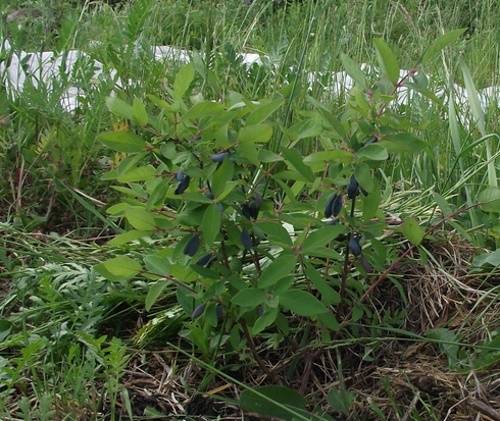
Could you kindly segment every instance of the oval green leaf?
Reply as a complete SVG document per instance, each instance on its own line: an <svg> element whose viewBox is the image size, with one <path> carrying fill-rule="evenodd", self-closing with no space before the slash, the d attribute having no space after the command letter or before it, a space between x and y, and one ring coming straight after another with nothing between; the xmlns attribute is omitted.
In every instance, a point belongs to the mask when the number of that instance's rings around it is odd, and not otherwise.
<svg viewBox="0 0 500 421"><path fill-rule="evenodd" d="M291 289L280 295L280 304L294 313L301 316L312 316L324 313L328 311L324 304L319 301L319 300L309 293L305 291L296 289Z"/></svg>

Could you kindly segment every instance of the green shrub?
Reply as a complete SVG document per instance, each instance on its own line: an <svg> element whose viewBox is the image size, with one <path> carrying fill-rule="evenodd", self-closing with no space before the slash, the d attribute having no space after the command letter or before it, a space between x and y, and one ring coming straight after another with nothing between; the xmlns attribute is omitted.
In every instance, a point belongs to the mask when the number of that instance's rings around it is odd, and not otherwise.
<svg viewBox="0 0 500 421"><path fill-rule="evenodd" d="M150 96L149 100L157 111L153 111L137 98L130 104L116 97L108 98L108 107L115 115L130 122L134 128L100 134L101 141L119 154L120 163L104 177L122 184L113 187L123 194L123 201L110 207L107 213L126 220L127 230L109 242L112 246L125 248L132 241L149 241L151 250L146 256L122 255L97 265L98 271L111 281L124 282L139 275L151 280L145 305L149 312L169 283L177 285L177 299L187 319L182 333L207 359L222 347L243 352L248 346L258 360L252 337L262 337L279 344L300 317L322 332L324 338L341 327L339 318L356 321L370 312L363 304L366 279L373 272L382 272L396 256L391 232L399 231L416 247L423 241L425 231L416 219L408 217L396 228L386 225L383 198L392 187L381 169L390 155L411 154L426 150L426 143L410 133L405 121L392 111L389 104L400 87L413 79L413 88L419 89L415 69L401 77L397 58L385 42L378 38L375 45L383 73L378 81L368 80L353 60L343 57L345 67L356 83L343 113L335 116L326 106L314 102L314 111L303 112L306 118L290 127L283 127L272 117L284 111L285 95L253 102L234 92L216 100L205 99L198 88L194 67L190 64L180 69L166 99ZM423 57L427 59L462 34L457 31L437 40ZM311 138L319 139L320 146L304 158L299 150Z"/></svg>

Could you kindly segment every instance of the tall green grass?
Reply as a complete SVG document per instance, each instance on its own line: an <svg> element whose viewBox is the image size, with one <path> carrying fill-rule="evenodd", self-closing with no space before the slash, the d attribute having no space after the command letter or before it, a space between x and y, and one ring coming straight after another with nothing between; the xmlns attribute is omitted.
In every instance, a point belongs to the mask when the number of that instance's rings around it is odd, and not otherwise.
<svg viewBox="0 0 500 421"><path fill-rule="evenodd" d="M383 36L400 55L402 67L410 68L433 39L448 29L468 28L465 37L424 70L434 78L429 82L432 88L446 87L449 80L463 84L460 59L470 66L472 79L477 87L498 84L499 51L497 22L500 15L494 1L486 0L479 3L469 1L412 3L408 5L393 1L321 2L292 2L285 6L272 6L272 2L258 1L247 7L240 0L195 2L137 0L133 2L115 2L111 5L101 2L51 0L47 1L10 1L2 3L0 10L4 16L0 34L10 39L15 48L34 51L80 48L110 68L115 68L122 79L137 81L126 87L126 95L143 97L147 92L162 96L166 80L175 69L175 64L155 62L149 53L152 46L166 44L197 50L211 57L205 64L219 80L221 91L239 91L251 97L273 96L287 80L296 86L291 107L296 109L308 107L308 95L320 99L334 109L342 106L342 99L330 98L323 87L328 81L328 75L309 92L306 88L306 70L322 71L326 74L341 70L340 53L345 53L361 62L373 63L373 38ZM12 114L12 123L1 131L3 169L10 174L21 165L27 152L32 156L25 168L36 182L26 183L25 204L36 203L46 207L50 204L37 200L37 191L57 189L57 199L68 207L77 225L101 224L67 190L51 186L51 179L56 178L68 186L82 188L91 196L98 195L101 188L94 181L100 170L96 163L101 152L94 136L111 122L104 108L104 100L113 87L108 84L95 92L74 118L60 111L56 98L42 89L29 89L12 102L2 98L3 114ZM498 131L498 106L493 105L487 113L483 132L453 123L455 128L451 137L449 122L445 115L447 104L428 105L417 101L408 108L408 123L428 141L434 152L415 161L400 162L395 168L394 177L423 190L435 184L438 192L446 179L451 186L461 180L460 166L453 171L458 137L461 145L467 145L485 134ZM268 55L279 64L277 71L264 67L249 72L234 60L236 51L256 52ZM480 144L461 157L462 166L481 162L499 151L494 139ZM480 172L468 182L479 189L486 181ZM26 16L13 19L11 14L23 9ZM456 109L458 117L469 113L469 109ZM42 17L35 19L29 18L37 10ZM2 184L10 202L9 186ZM84 221L77 215L79 211L85 212ZM90 84L90 80L81 79L82 86ZM39 216L43 212L35 206L34 213Z"/></svg>

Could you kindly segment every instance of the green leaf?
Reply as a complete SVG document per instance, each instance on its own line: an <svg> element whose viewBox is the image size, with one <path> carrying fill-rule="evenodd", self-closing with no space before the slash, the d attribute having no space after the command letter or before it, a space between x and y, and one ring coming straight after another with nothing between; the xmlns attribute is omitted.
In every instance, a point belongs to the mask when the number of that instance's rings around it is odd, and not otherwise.
<svg viewBox="0 0 500 421"><path fill-rule="evenodd" d="M474 83L469 69L465 63L461 63L461 67L464 79L464 82L471 111L474 119L482 136L486 136L486 131L484 113L481 107L478 93Z"/></svg>
<svg viewBox="0 0 500 421"><path fill-rule="evenodd" d="M336 305L340 303L341 299L340 294L336 291L324 280L322 275L311 265L307 265L305 272L307 277L313 284L315 288L319 291L321 295L322 301L325 305Z"/></svg>
<svg viewBox="0 0 500 421"><path fill-rule="evenodd" d="M418 223L415 218L409 218L404 221L404 223L400 226L400 230L411 243L415 245L419 245L423 239L425 234L424 230Z"/></svg>
<svg viewBox="0 0 500 421"><path fill-rule="evenodd" d="M256 227L264 232L267 238L273 243L280 245L287 246L287 247L292 246L292 241L288 232L281 224L277 223L272 223L262 222L256 224Z"/></svg>
<svg viewBox="0 0 500 421"><path fill-rule="evenodd" d="M346 231L345 226L341 225L326 225L328 226L323 226L316 230L310 233L304 241L302 245L302 252L306 255L310 252L312 252L321 247L325 246L340 235Z"/></svg>
<svg viewBox="0 0 500 421"><path fill-rule="evenodd" d="M474 360L473 365L476 370L480 371L484 370L489 367L496 365L500 362L500 330L498 329L491 333L491 338L485 339L483 343L476 347L477 351L476 350L477 356Z"/></svg>
<svg viewBox="0 0 500 421"><path fill-rule="evenodd" d="M101 133L98 137L106 146L115 151L128 153L141 152L145 151L146 143L143 139L135 134L128 131L115 131L109 132Z"/></svg>
<svg viewBox="0 0 500 421"><path fill-rule="evenodd" d="M462 147L461 143L461 139L458 121L455 104L455 98L453 88L450 80L449 87L450 97L448 101L448 109L449 129L450 135L453 145L456 157L459 159L459 165L464 165L460 156L460 152Z"/></svg>
<svg viewBox="0 0 500 421"><path fill-rule="evenodd" d="M352 309L352 313L351 317L353 322L356 322L361 319L364 313L364 311L363 306L355 304Z"/></svg>
<svg viewBox="0 0 500 421"><path fill-rule="evenodd" d="M136 260L126 256L119 256L114 258L107 260L95 266L96 271L109 280L116 281L124 281L132 278L139 273L142 269L141 264Z"/></svg>
<svg viewBox="0 0 500 421"><path fill-rule="evenodd" d="M156 178L154 182L150 186L154 186L151 191L146 206L149 209L163 206L164 202L169 190L170 184L162 178Z"/></svg>
<svg viewBox="0 0 500 421"><path fill-rule="evenodd" d="M293 255L288 253L283 253L278 257L268 266L262 271L258 284L259 287L263 288L267 288L277 283L281 279L294 273L297 258Z"/></svg>
<svg viewBox="0 0 500 421"><path fill-rule="evenodd" d="M282 99L278 99L273 101L260 104L248 115L246 121L248 125L252 125L261 123L267 119L271 115L282 105L283 101Z"/></svg>
<svg viewBox="0 0 500 421"><path fill-rule="evenodd" d="M349 409L354 401L356 396L351 392L345 389L335 390L337 389L331 389L327 396L327 400L329 404L335 411L348 415L349 413Z"/></svg>
<svg viewBox="0 0 500 421"><path fill-rule="evenodd" d="M9 321L5 319L0 319L0 343L6 339L9 335L11 331L12 327L12 323Z"/></svg>
<svg viewBox="0 0 500 421"><path fill-rule="evenodd" d="M165 276L169 274L170 270L169 271L170 265L166 257L157 254L153 254L145 257L144 262L146 269L150 272L156 274L160 276Z"/></svg>
<svg viewBox="0 0 500 421"><path fill-rule="evenodd" d="M115 96L111 96L106 98L106 105L110 112L120 117L127 119L132 119L133 112L133 108L127 103L119 98Z"/></svg>
<svg viewBox="0 0 500 421"><path fill-rule="evenodd" d="M109 214L115 216L122 216L126 213L124 212L130 207L129 203L121 202L116 204L109 207L106 211Z"/></svg>
<svg viewBox="0 0 500 421"><path fill-rule="evenodd" d="M261 316L256 320L252 328L252 335L257 335L264 330L269 326L273 324L278 314L278 308L270 308Z"/></svg>
<svg viewBox="0 0 500 421"><path fill-rule="evenodd" d="M312 295L305 291L297 289L290 289L280 295L280 304L284 307L301 316L312 316L328 312L326 306Z"/></svg>
<svg viewBox="0 0 500 421"><path fill-rule="evenodd" d="M173 109L172 110L172 105L167 102L164 100L154 95L149 94L148 96L147 94L148 99L155 105L162 110L168 112L166 113L171 113Z"/></svg>
<svg viewBox="0 0 500 421"><path fill-rule="evenodd" d="M192 64L186 64L180 68L177 74L174 83L173 91L175 99L181 99L187 91L191 84L194 78L194 69Z"/></svg>
<svg viewBox="0 0 500 421"><path fill-rule="evenodd" d="M123 405L126 410L129 420L133 420L134 417L133 413L132 406L127 388L121 388L120 393L121 401Z"/></svg>
<svg viewBox="0 0 500 421"><path fill-rule="evenodd" d="M155 224L154 215L148 211L144 208L139 206L130 206L125 210L124 215L130 224L136 229L142 231L152 231L156 228Z"/></svg>
<svg viewBox="0 0 500 421"><path fill-rule="evenodd" d="M390 135L386 137L381 141L377 144L386 148L388 152L393 153L416 153L420 152L426 148L426 143L414 135L409 133L400 134Z"/></svg>
<svg viewBox="0 0 500 421"><path fill-rule="evenodd" d="M377 215L378 209L381 200L381 196L379 190L376 185L371 192L367 194L369 195L363 197L363 216L365 220L368 220L375 217Z"/></svg>
<svg viewBox="0 0 500 421"><path fill-rule="evenodd" d="M144 231L132 230L119 234L105 244L114 247L118 247L133 241L137 240L146 236L150 235L151 231Z"/></svg>
<svg viewBox="0 0 500 421"><path fill-rule="evenodd" d="M386 148L379 144L369 144L359 149L356 154L358 158L363 158L371 160L380 161L386 160L388 157L388 153Z"/></svg>
<svg viewBox="0 0 500 421"><path fill-rule="evenodd" d="M462 73L463 73L465 86L467 92L467 96L472 114L480 132L484 138L486 135L486 130L484 113L479 100L479 96L474 84L472 77L468 68L465 63L461 63ZM492 157L492 147L489 138L485 139L486 154L486 158L488 162L487 167L488 181L489 187L498 187L498 179L496 173L495 161Z"/></svg>
<svg viewBox="0 0 500 421"><path fill-rule="evenodd" d="M324 313L316 316L318 320L323 326L332 331L336 332L340 330L340 324L333 314L329 313Z"/></svg>
<svg viewBox="0 0 500 421"><path fill-rule="evenodd" d="M185 115L185 118L192 120L204 118L206 117L217 116L224 112L224 105L216 102L208 101L201 101L193 106Z"/></svg>
<svg viewBox="0 0 500 421"><path fill-rule="evenodd" d="M132 108L132 116L135 121L141 126L143 126L147 125L149 120L147 112L144 103L140 100L136 98L134 98Z"/></svg>
<svg viewBox="0 0 500 421"><path fill-rule="evenodd" d="M452 210L449 204L446 199L442 196L435 192L433 194L433 198L434 200L441 210L444 216L449 216L452 212Z"/></svg>
<svg viewBox="0 0 500 421"><path fill-rule="evenodd" d="M258 152L258 160L264 163L267 163L281 161L283 160L283 157L269 150L265 149L260 149Z"/></svg>
<svg viewBox="0 0 500 421"><path fill-rule="evenodd" d="M315 152L311 154L304 158L304 163L308 164L323 163L327 163L331 162L336 163L350 163L353 159L353 155L351 152L342 150L330 150L324 151Z"/></svg>
<svg viewBox="0 0 500 421"><path fill-rule="evenodd" d="M143 181L149 180L155 177L156 173L156 169L151 165L147 165L145 166L133 168L118 176L117 179L119 182L126 183L134 182Z"/></svg>
<svg viewBox="0 0 500 421"><path fill-rule="evenodd" d="M190 327L189 333L189 337L196 348L198 348L203 354L208 355L209 351L208 337L205 331L198 325L195 325Z"/></svg>
<svg viewBox="0 0 500 421"><path fill-rule="evenodd" d="M230 181L226 183L224 190L220 195L216 197L216 201L221 201L233 191L235 187L239 185L240 183L237 181Z"/></svg>
<svg viewBox="0 0 500 421"><path fill-rule="evenodd" d="M493 252L489 252L476 256L473 260L473 268L480 268L484 266L490 265L494 268L500 267L500 247Z"/></svg>
<svg viewBox="0 0 500 421"><path fill-rule="evenodd" d="M362 90L366 89L367 85L366 79L364 74L357 63L344 53L341 53L341 56L340 56L342 64L345 70L354 80L359 86Z"/></svg>
<svg viewBox="0 0 500 421"><path fill-rule="evenodd" d="M218 197L224 190L227 182L231 181L233 177L234 171L234 166L232 161L226 158L221 165L217 169L214 174L212 178L212 189L215 197Z"/></svg>
<svg viewBox="0 0 500 421"><path fill-rule="evenodd" d="M449 366L453 368L457 365L458 359L458 352L459 350L458 339L455 333L446 328L435 328L426 332L426 337L436 340L439 346L440 350L446 354L448 359Z"/></svg>
<svg viewBox="0 0 500 421"><path fill-rule="evenodd" d="M433 41L430 46L426 49L422 57L421 62L424 63L428 62L442 50L449 45L455 42L462 36L466 29L465 27L461 29L453 30L446 33L442 35Z"/></svg>
<svg viewBox="0 0 500 421"><path fill-rule="evenodd" d="M307 420L310 418L303 415L306 407L306 401L301 395L294 390L284 386L263 386L252 389L246 389L241 394L239 406L245 411L256 413L269 417L274 417L286 420Z"/></svg>
<svg viewBox="0 0 500 421"><path fill-rule="evenodd" d="M149 287L147 295L145 299L145 308L148 313L150 311L152 307L158 299L163 291L167 285L168 284L164 281L158 281L153 284Z"/></svg>
<svg viewBox="0 0 500 421"><path fill-rule="evenodd" d="M293 149L283 149L282 153L285 158L290 165L294 169L300 174L308 181L313 182L314 180L314 175L310 167L305 164L302 159L298 152Z"/></svg>
<svg viewBox="0 0 500 421"><path fill-rule="evenodd" d="M362 163L356 167L354 173L355 177L359 184L366 192L370 193L375 189L375 184L372 173L369 167L366 163Z"/></svg>
<svg viewBox="0 0 500 421"><path fill-rule="evenodd" d="M227 182L233 180L234 169L234 165L231 160L225 159L219 167L215 172L212 178L212 190L215 196L216 197L220 195L224 190Z"/></svg>
<svg viewBox="0 0 500 421"><path fill-rule="evenodd" d="M220 208L218 204L210 204L207 208L203 215L201 229L203 234L203 238L205 242L208 246L212 245L220 231L221 224L222 220L222 213Z"/></svg>
<svg viewBox="0 0 500 421"><path fill-rule="evenodd" d="M254 308L261 304L265 301L266 295L264 291L256 288L247 288L240 291L234 295L231 301L232 303L242 307Z"/></svg>
<svg viewBox="0 0 500 421"><path fill-rule="evenodd" d="M489 212L500 213L500 188L496 187L488 187L482 191L479 195L478 200L480 204L481 209L485 211L485 212Z"/></svg>
<svg viewBox="0 0 500 421"><path fill-rule="evenodd" d="M321 124L318 120L314 119L307 119L309 120L300 121L293 125L288 131L291 138L295 139L294 144L300 140L310 137L315 137L321 134L323 130L323 128Z"/></svg>
<svg viewBox="0 0 500 421"><path fill-rule="evenodd" d="M376 38L374 41L375 49L376 47L377 57L380 64L388 78L395 86L398 81L400 68L398 61L395 55L391 49L385 41L381 38Z"/></svg>
<svg viewBox="0 0 500 421"><path fill-rule="evenodd" d="M480 105L479 96L474 84L471 74L467 66L462 61L461 65L467 96L472 114L478 128L482 136L485 137L486 133L485 119L483 110ZM489 187L498 187L498 179L496 173L495 161L492 154L492 146L488 137L484 141L486 149L486 158L488 162L487 166L488 182Z"/></svg>
<svg viewBox="0 0 500 421"><path fill-rule="evenodd" d="M259 152L254 142L243 142L241 143L240 143L237 149L238 153L240 157L247 160L254 165L257 166L259 165Z"/></svg>
<svg viewBox="0 0 500 421"><path fill-rule="evenodd" d="M240 129L238 136L239 141L243 143L247 142L260 143L265 143L269 141L272 135L273 129L269 124L256 124L254 125L248 125Z"/></svg>

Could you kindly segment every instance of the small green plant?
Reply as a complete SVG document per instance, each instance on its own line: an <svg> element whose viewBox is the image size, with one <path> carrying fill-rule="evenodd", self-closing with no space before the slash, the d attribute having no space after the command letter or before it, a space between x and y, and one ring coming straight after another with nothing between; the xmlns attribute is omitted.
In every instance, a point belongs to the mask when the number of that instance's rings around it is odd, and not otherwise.
<svg viewBox="0 0 500 421"><path fill-rule="evenodd" d="M195 67L189 64L181 68L165 98L149 96L150 107L136 97L131 104L116 97L109 98L107 104L112 113L128 121L126 129L101 133L100 140L117 154L117 164L104 178L119 183L112 187L123 194L123 200L107 209L110 215L125 219L127 229L109 242L111 246L125 248L131 242L139 241L150 245L148 254L140 256L130 252L100 263L95 269L109 280L121 283L138 276L150 280L145 305L147 312L156 305L167 285L176 285L178 304L183 308L186 320L180 334L191 343L204 360L211 360L222 350L233 351L245 359L249 355L272 380L273 375L259 355L257 344L266 341L271 348L287 342L287 336L299 326L307 325L305 340L317 344L328 342L332 333L365 317L369 322L373 315L364 302L397 263L422 242L433 226L425 227L413 216L405 215L399 225L387 225L383 202L393 187L383 169L390 167L389 158L431 151L428 145L417 136L405 116L394 112L390 103L402 86L420 91L423 73L420 65L401 75L397 58L385 42L379 38L374 44L382 71L378 80L370 80L352 59L343 55L342 62L355 83L343 113L334 115L328 107L311 99L312 109L302 113L305 117L289 127L280 126L278 117L290 91L286 88L281 95L255 102L231 91L216 99L204 98L196 82ZM461 30L441 37L422 56L422 63L461 35ZM408 250L397 256L401 233L409 242ZM340 412L347 410L353 398L346 390ZM315 152L301 156L311 139L317 140Z"/></svg>
<svg viewBox="0 0 500 421"><path fill-rule="evenodd" d="M385 42L377 40L375 44L383 74L379 81L371 84L353 60L344 55L343 63L356 82L343 115L334 115L320 103L306 119L286 129L270 119L280 111L284 98L279 97L252 102L233 92L215 100L206 99L191 89L195 78L194 67L189 64L180 69L166 100L153 96L148 98L160 111L154 114L137 98L130 104L116 97L108 98L108 107L116 115L131 122L135 128L103 133L99 136L103 143L120 154L120 163L104 176L123 185L113 187L123 194L123 201L107 209L111 215L126 219L128 229L110 242L114 247L145 238L158 238L162 245L143 257L120 256L99 264L97 270L110 280L125 281L140 274L149 278L151 283L146 303L147 310L151 309L168 282L177 284L178 302L192 320L186 324L185 336L207 357L223 345L239 351L249 346L257 358L252 339L266 331L274 331L278 342L285 338L291 320L287 313L306 318L325 332L339 329L338 317L345 317L347 307L355 320L365 312L359 301L360 286L368 273L383 270L390 252L380 239L387 227L381 203L384 193L379 174L390 154L416 153L426 148L426 144L408 131L405 122L390 110L389 104L399 87L416 78L416 68L401 77L397 59ZM415 219L408 218L399 229L416 246L423 240L424 232ZM322 144L320 150L304 157L300 153L301 144L313 135Z"/></svg>

